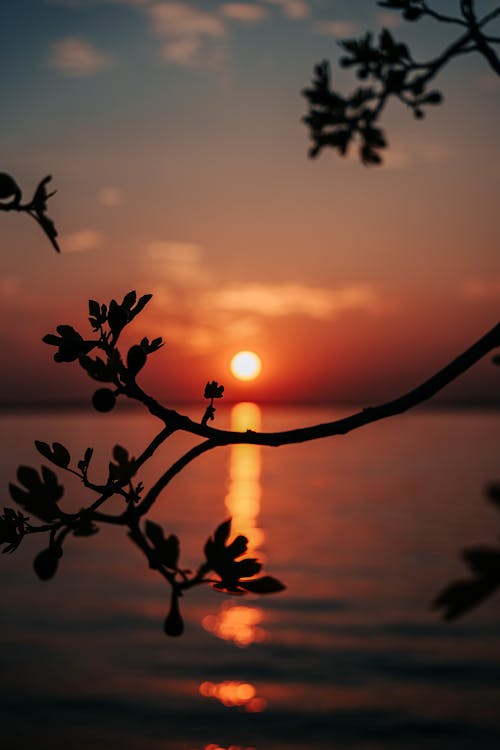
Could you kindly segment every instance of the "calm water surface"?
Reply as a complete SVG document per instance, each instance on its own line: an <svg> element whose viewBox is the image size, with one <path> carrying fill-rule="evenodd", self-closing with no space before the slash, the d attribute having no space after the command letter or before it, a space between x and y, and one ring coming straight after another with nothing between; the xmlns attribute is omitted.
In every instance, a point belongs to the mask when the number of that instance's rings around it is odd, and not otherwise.
<svg viewBox="0 0 500 750"><path fill-rule="evenodd" d="M498 747L500 736L500 596L455 624L443 624L428 603L443 585L466 574L458 550L476 543L497 543L500 515L484 500L483 487L488 480L499 479L500 414L484 412L422 411L372 425L347 436L288 448L228 447L205 455L178 477L154 508L153 518L182 539L182 565L194 568L201 560L203 543L221 521L232 515L234 530L249 535L254 553L265 561L265 570L288 584L284 593L266 597L228 597L208 589L188 592L183 606L187 627L182 639L167 639L161 628L168 606L168 591L120 529L103 528L96 537L68 539L60 570L53 581L39 583L32 570L32 559L43 544L40 538L26 539L18 553L0 558L1 632L1 746L10 748L169 750L288 750L358 748L365 750L443 750ZM105 417L76 413L1 414L3 505L12 505L6 489L20 463L40 465L32 440L63 441L78 461L87 446L95 447L94 480L101 481L117 441L137 455L158 429L155 422L134 412ZM218 411L218 426L261 427L267 430L310 424L341 415L331 410L281 410L242 405ZM148 487L166 465L196 441L180 435L175 443L164 446L140 477ZM80 486L69 477L66 483L65 507L76 510L89 500Z"/></svg>

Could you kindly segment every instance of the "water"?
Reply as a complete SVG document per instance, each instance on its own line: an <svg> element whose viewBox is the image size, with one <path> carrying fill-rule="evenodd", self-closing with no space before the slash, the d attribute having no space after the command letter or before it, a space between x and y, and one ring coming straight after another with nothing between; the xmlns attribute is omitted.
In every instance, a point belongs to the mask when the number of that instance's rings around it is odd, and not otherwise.
<svg viewBox="0 0 500 750"><path fill-rule="evenodd" d="M219 449L201 457L177 477L152 512L152 518L181 537L183 566L194 567L201 561L204 541L220 522L231 515L235 529L248 534L256 554L265 561L265 571L288 584L284 593L266 597L229 597L207 589L188 592L182 605L187 629L182 639L167 639L161 628L168 606L168 591L120 529L105 527L94 538L69 538L60 571L52 582L38 582L31 569L33 557L43 545L40 538L28 538L17 553L0 558L1 634L0 646L1 688L0 713L2 745L12 750L35 747L52 750L98 748L137 750L325 750L352 748L367 750L463 750L475 747L496 747L500 736L500 595L454 624L443 624L428 603L447 582L467 575L458 553L465 545L498 543L500 515L483 497L485 482L500 478L498 455L500 424L498 412L420 411L363 428L348 436L277 449L243 446ZM75 413L3 414L0 419L3 449L0 477L3 486L14 480L17 464L41 464L32 440L62 441L78 460L89 444L96 448L95 480L105 471L116 441L136 455L159 428L154 421L134 412L122 412L110 417ZM310 424L341 415L328 410L289 410L240 406L232 416L234 426L261 426L267 430ZM175 444L165 446L140 475L147 487L170 462L197 441L180 435ZM69 477L64 501L69 509L80 508L89 496ZM230 408L218 410L218 426L229 426Z"/></svg>

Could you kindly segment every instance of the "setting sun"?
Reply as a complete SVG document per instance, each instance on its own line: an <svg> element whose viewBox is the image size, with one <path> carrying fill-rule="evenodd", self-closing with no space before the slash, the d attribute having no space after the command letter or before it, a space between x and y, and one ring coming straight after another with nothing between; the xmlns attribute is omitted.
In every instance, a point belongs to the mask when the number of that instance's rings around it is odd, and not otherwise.
<svg viewBox="0 0 500 750"><path fill-rule="evenodd" d="M251 351L240 351L232 359L230 365L231 373L238 379L244 381L252 380L258 377L262 368L262 363L260 357L255 353Z"/></svg>

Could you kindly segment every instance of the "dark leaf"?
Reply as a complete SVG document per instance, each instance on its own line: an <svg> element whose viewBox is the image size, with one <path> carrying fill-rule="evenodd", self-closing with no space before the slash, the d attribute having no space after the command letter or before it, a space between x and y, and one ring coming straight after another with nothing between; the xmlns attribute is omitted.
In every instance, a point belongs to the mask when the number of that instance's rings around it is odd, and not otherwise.
<svg viewBox="0 0 500 750"><path fill-rule="evenodd" d="M97 319L101 318L100 317L101 310L100 305L97 301L91 299L88 303L89 305L89 315L96 318Z"/></svg>
<svg viewBox="0 0 500 750"><path fill-rule="evenodd" d="M234 562L232 571L236 574L238 579L243 578L249 578L258 574L262 567L260 563L254 558L247 558L238 562Z"/></svg>
<svg viewBox="0 0 500 750"><path fill-rule="evenodd" d="M500 549L488 547L474 547L463 550L463 555L468 564L474 572L481 578L497 580L500 585Z"/></svg>
<svg viewBox="0 0 500 750"><path fill-rule="evenodd" d="M216 546L223 546L227 540L230 532L232 519L230 518L222 523L218 526L214 533L214 542Z"/></svg>
<svg viewBox="0 0 500 750"><path fill-rule="evenodd" d="M239 535L226 548L229 555L234 559L239 557L244 554L247 550L248 543L248 539L243 535Z"/></svg>
<svg viewBox="0 0 500 750"><path fill-rule="evenodd" d="M42 466L41 475L32 467L20 466L17 473L18 481L24 486L25 490L13 484L9 484L9 490L12 498L29 513L45 521L52 521L61 514L57 504L63 495L65 489L58 482L57 475L47 467Z"/></svg>
<svg viewBox="0 0 500 750"><path fill-rule="evenodd" d="M240 581L239 585L246 590L252 593L261 594L276 593L282 591L287 587L277 579L270 576L265 576L248 581Z"/></svg>
<svg viewBox="0 0 500 750"><path fill-rule="evenodd" d="M127 367L129 372L132 377L135 377L144 366L147 360L147 354L143 347L139 345L134 345L129 350L127 354Z"/></svg>
<svg viewBox="0 0 500 750"><path fill-rule="evenodd" d="M208 381L205 387L204 394L204 398L211 399L218 399L223 397L224 387L223 385L219 385L217 381Z"/></svg>
<svg viewBox="0 0 500 750"><path fill-rule="evenodd" d="M134 291L129 291L125 296L122 302L122 307L130 311L134 305L136 301L136 292Z"/></svg>
<svg viewBox="0 0 500 750"><path fill-rule="evenodd" d="M481 579L471 579L453 582L444 589L436 598L431 605L435 608L443 610L443 615L444 619L449 620L455 619L476 606L493 593L498 584L489 580Z"/></svg>
<svg viewBox="0 0 500 750"><path fill-rule="evenodd" d="M128 451L120 445L115 445L113 449L113 456L116 462L117 463L110 462L109 467L110 477L111 481L129 482L135 472L135 457L130 457Z"/></svg>
<svg viewBox="0 0 500 750"><path fill-rule="evenodd" d="M18 202L21 198L21 192L19 187L13 178L9 175L5 173L0 173L0 200L4 200L8 198L14 198Z"/></svg>
<svg viewBox="0 0 500 750"><path fill-rule="evenodd" d="M147 520L145 524L145 532L148 539L152 542L155 547L159 546L163 543L164 539L164 534L163 529L159 525L152 521Z"/></svg>
<svg viewBox="0 0 500 750"><path fill-rule="evenodd" d="M52 448L45 442L35 440L35 445L38 451L46 458L61 468L67 468L71 459L69 451L61 444L55 441L52 445Z"/></svg>
<svg viewBox="0 0 500 750"><path fill-rule="evenodd" d="M151 299L153 295L151 294L147 294L140 297L135 307L131 312L132 317L134 317L140 313Z"/></svg>
<svg viewBox="0 0 500 750"><path fill-rule="evenodd" d="M491 483L487 488L487 495L489 500L500 509L500 483Z"/></svg>

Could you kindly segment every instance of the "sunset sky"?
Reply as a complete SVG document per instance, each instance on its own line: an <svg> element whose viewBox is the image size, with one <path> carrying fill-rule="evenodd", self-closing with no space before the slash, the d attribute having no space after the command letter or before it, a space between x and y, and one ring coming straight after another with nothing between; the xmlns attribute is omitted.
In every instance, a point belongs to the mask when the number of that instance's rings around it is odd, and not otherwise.
<svg viewBox="0 0 500 750"><path fill-rule="evenodd" d="M137 0L25 0L0 3L0 54L3 86L0 125L0 171L13 174L27 197L42 177L51 173L57 191L48 209L60 231L61 256L55 253L34 222L26 216L0 212L0 334L2 354L0 402L88 399L94 385L73 365L54 365L53 350L40 341L60 323L73 324L86 336L87 299L120 299L131 289L155 295L146 310L131 327L129 342L162 335L167 345L152 357L140 382L165 401L201 400L207 379L224 383L228 400L366 402L398 396L443 365L496 323L500 306L498 138L500 117L499 82L482 58L472 55L449 66L437 83L446 100L419 122L400 106L391 106L382 122L391 144L383 168L364 168L354 155L342 160L330 152L310 161L302 89L309 84L315 62L331 59L335 86L346 92L356 85L349 72L334 66L339 54L338 39L389 26L394 36L411 44L416 57L426 59L457 33L428 21L410 24L370 0L260 0L246 2ZM498 370L486 360L447 391L452 399L498 399ZM262 374L254 381L239 383L229 372L230 359L238 350L253 350L262 358ZM459 2L435 2L449 13ZM497 3L477 2L485 11Z"/></svg>

